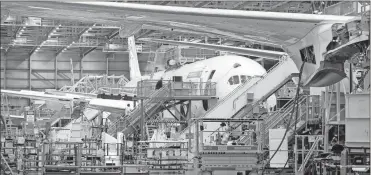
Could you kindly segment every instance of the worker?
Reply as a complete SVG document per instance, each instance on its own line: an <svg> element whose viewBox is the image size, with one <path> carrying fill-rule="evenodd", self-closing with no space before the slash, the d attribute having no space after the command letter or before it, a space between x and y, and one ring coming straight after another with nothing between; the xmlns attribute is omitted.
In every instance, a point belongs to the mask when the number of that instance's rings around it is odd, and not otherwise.
<svg viewBox="0 0 371 175"><path fill-rule="evenodd" d="M128 115L130 115L131 109L130 104L127 104L127 108L126 108L125 113L126 117Z"/></svg>
<svg viewBox="0 0 371 175"><path fill-rule="evenodd" d="M158 90L156 89L161 89L163 85L162 80L163 80L162 76L161 78L156 84L155 89Z"/></svg>

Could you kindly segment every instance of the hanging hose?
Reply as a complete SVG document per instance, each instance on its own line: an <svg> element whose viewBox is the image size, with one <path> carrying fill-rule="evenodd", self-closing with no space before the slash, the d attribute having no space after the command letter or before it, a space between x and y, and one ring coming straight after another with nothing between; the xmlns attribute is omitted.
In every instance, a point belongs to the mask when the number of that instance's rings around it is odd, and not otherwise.
<svg viewBox="0 0 371 175"><path fill-rule="evenodd" d="M298 102L300 90L300 84L303 70L305 63L306 62L303 62L300 68L299 75L298 87L296 93L294 101L294 106L291 112L288 124L287 125L284 135L280 143L271 158L267 161L263 167L262 174L263 175L264 175L265 167L267 166L277 153L281 146L282 146L283 142L285 139L290 127L291 121L292 118L295 111L295 110L298 111ZM296 112L295 121L295 126L294 132L296 132L296 124L297 120L298 112ZM289 159L288 158L284 166L284 168L287 164Z"/></svg>

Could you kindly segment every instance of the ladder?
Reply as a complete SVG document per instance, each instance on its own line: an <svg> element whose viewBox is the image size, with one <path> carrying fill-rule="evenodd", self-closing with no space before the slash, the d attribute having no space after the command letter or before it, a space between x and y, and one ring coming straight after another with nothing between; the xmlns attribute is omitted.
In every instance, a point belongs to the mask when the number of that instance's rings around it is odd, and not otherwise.
<svg viewBox="0 0 371 175"><path fill-rule="evenodd" d="M13 174L12 170L8 163L6 159L4 157L2 152L1 155L1 160L3 163L1 165L1 170L4 171L5 175L6 174L14 175Z"/></svg>
<svg viewBox="0 0 371 175"><path fill-rule="evenodd" d="M2 114L1 114L5 122L4 124L6 133L10 132L9 129L11 127L12 123L10 117L9 100L7 95L3 94L1 96L1 104Z"/></svg>

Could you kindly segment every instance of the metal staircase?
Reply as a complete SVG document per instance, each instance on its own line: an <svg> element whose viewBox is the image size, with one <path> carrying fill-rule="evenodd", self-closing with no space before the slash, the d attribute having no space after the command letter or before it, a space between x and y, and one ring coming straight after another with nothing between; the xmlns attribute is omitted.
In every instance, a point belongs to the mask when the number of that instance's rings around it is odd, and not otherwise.
<svg viewBox="0 0 371 175"><path fill-rule="evenodd" d="M6 133L8 133L8 128L10 128L12 123L10 117L10 110L9 103L10 105L9 101L8 96L4 94L1 94L1 114L5 122L4 125Z"/></svg>
<svg viewBox="0 0 371 175"><path fill-rule="evenodd" d="M216 117L221 118L240 118L245 117L248 112L252 110L260 102L265 100L295 76L298 71L296 67L290 58L285 57L282 59L264 75L260 77L251 79L238 87L221 100L211 109L201 117L204 118ZM254 101L251 105L247 103L247 97L248 93L254 93ZM189 129L188 127L194 128L192 124L186 128L181 132L181 138L185 138L185 134ZM219 126L215 125L216 126L208 126L208 129L213 130L217 130ZM272 84L277 85L272 87ZM205 136L205 138L209 136Z"/></svg>
<svg viewBox="0 0 371 175"><path fill-rule="evenodd" d="M138 104L138 107L133 110L129 115L125 116L123 120L119 119L112 123L108 125L108 128L107 133L116 138L117 132L123 132L125 135L130 133L136 130L136 128L138 125L140 120L143 116L142 115L142 109L141 104ZM169 91L168 86L164 86L164 87L160 89L153 92L149 97L149 98L143 101L144 112L147 116L151 116L156 113L159 108L163 105L166 100L164 97L168 97L169 95Z"/></svg>
<svg viewBox="0 0 371 175"><path fill-rule="evenodd" d="M316 136L316 138L310 149L306 155L304 160L298 170L296 170L295 174L302 175L305 173L305 168L308 162L312 156L316 149L317 151L318 147L319 141L323 138L321 137Z"/></svg>
<svg viewBox="0 0 371 175"><path fill-rule="evenodd" d="M271 129L272 129L276 127L284 121L288 121L295 104L293 103L294 99L293 99L289 101L289 105L288 105L280 110L266 117L265 122L265 134L267 134L270 128ZM307 100L307 96L301 96L300 98L299 96L298 103L299 105L303 105L306 101ZM293 115L293 118L295 115L296 110ZM302 115L304 114L306 113L302 113ZM299 117L298 119L300 119Z"/></svg>
<svg viewBox="0 0 371 175"><path fill-rule="evenodd" d="M269 129L271 129L278 126L283 121L287 119L288 118L286 118L292 109L294 105L293 104L294 98L289 101L280 109L271 113L265 117L264 122L264 129L262 135L263 133L266 137L268 134ZM241 136L237 142L241 144L244 143L246 144L249 141L250 137L246 136Z"/></svg>
<svg viewBox="0 0 371 175"><path fill-rule="evenodd" d="M3 174L13 175L13 173L12 169L9 165L7 161L3 155L3 153L0 154L1 156L1 160L2 164L1 165L1 170L5 173Z"/></svg>

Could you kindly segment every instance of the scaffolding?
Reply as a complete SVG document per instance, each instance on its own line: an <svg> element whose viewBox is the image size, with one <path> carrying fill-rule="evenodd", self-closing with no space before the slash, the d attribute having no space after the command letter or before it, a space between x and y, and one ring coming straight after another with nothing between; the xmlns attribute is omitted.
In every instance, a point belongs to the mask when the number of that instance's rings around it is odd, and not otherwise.
<svg viewBox="0 0 371 175"><path fill-rule="evenodd" d="M192 150L194 156L199 158L195 160L195 166L200 171L230 170L233 171L249 171L260 168L259 159L264 152L262 145L263 136L262 134L264 129L262 125L264 121L261 119L234 119L212 118L194 118L191 120L195 120L195 133L189 133L189 143L194 134L195 146L195 150ZM225 126L224 130L212 131L206 131L206 123L216 123ZM242 144L237 142L238 139L243 136L248 137L249 142ZM210 137L210 143L204 143L204 133L208 132L211 132L208 137ZM248 124L245 127L233 128L232 123Z"/></svg>
<svg viewBox="0 0 371 175"><path fill-rule="evenodd" d="M100 88L101 89L118 88L124 87L127 82L129 82L129 81L124 75L118 76L113 75L109 76L107 75L95 76L91 76L87 75L71 86L65 86L60 89L60 91L69 92L77 92L81 93L94 94L99 93Z"/></svg>
<svg viewBox="0 0 371 175"><path fill-rule="evenodd" d="M183 174L187 170L188 158L188 142L180 141L140 141L138 146L139 152L137 155L137 162L149 166L149 172L152 174L162 173ZM154 147L153 144L163 144L166 143L170 143L174 146L168 147Z"/></svg>

